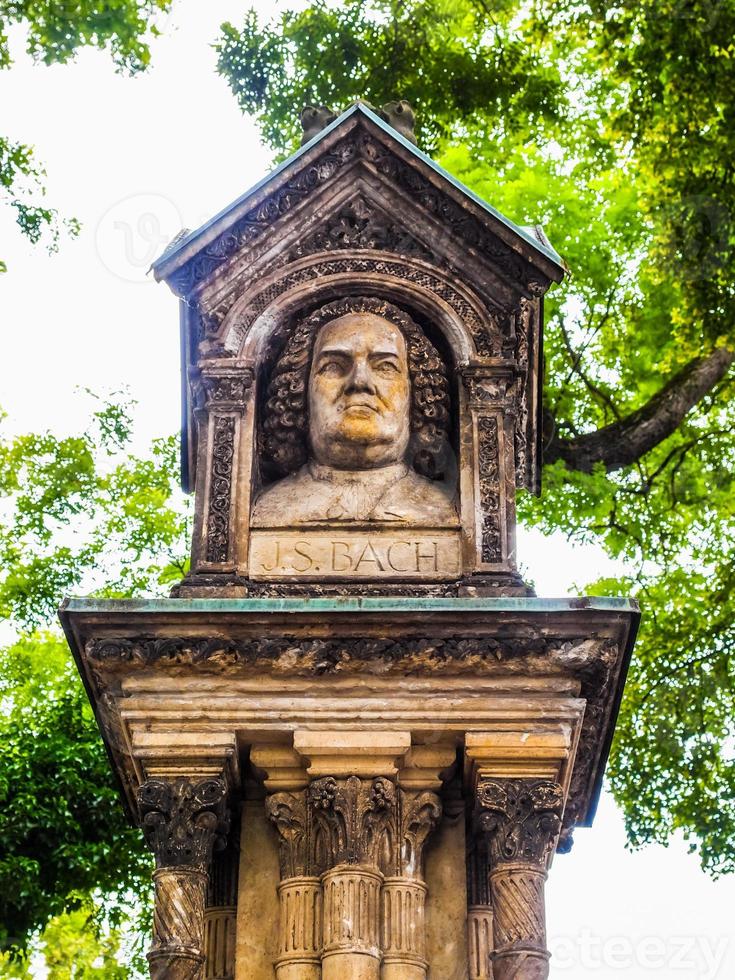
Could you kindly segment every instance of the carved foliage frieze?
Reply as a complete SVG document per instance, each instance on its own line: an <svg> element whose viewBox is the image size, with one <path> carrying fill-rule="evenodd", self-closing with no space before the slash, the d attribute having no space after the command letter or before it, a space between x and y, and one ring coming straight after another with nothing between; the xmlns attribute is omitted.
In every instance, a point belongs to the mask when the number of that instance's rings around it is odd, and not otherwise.
<svg viewBox="0 0 735 980"><path fill-rule="evenodd" d="M208 868L214 850L225 846L230 820L227 804L227 789L224 779L207 778L196 782L183 777L172 781L149 779L139 787L137 798L142 827L146 841L154 854L158 868L189 868L204 871Z"/></svg>
<svg viewBox="0 0 735 980"><path fill-rule="evenodd" d="M422 667L436 674L492 673L502 663L504 671L547 674L556 670L583 671L599 654L603 641L562 641L535 637L526 639L475 637L414 637L397 640L376 637L331 639L294 637L229 639L192 636L94 638L86 644L86 656L93 668L107 672L132 666L141 668L191 665L217 673L242 674L248 666L286 676L317 676L346 674L363 671L367 662L374 672L403 674Z"/></svg>

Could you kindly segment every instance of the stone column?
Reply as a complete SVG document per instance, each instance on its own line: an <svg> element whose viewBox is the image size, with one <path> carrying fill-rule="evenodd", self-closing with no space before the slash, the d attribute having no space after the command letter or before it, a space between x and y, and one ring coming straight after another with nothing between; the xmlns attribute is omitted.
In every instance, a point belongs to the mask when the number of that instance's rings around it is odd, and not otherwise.
<svg viewBox="0 0 735 980"><path fill-rule="evenodd" d="M235 964L237 897L239 862L239 835L234 827L227 848L214 855L210 869L205 914L205 980L234 980Z"/></svg>
<svg viewBox="0 0 735 980"><path fill-rule="evenodd" d="M468 948L469 980L493 980L491 957L493 946L493 915L490 892L488 844L486 834L480 833L473 834L471 827L467 837L467 843Z"/></svg>
<svg viewBox="0 0 735 980"><path fill-rule="evenodd" d="M322 961L322 980L379 980L381 956L380 941L380 891L384 876L378 869L346 864L340 864L322 875L324 910Z"/></svg>
<svg viewBox="0 0 735 980"><path fill-rule="evenodd" d="M382 941L383 955L382 980L425 980L427 975L425 909L427 889L424 880L423 852L425 843L441 817L441 805L437 795L432 792L410 793L399 789L399 836L395 853L398 874L385 878L382 895Z"/></svg>
<svg viewBox="0 0 735 980"><path fill-rule="evenodd" d="M320 733L298 733L294 742L308 758L308 775L313 776L304 790L299 784L301 773L290 750L263 746L251 751L251 760L267 774L266 786L284 790L270 794L266 802L268 816L280 834L280 870L281 946L276 966L277 980L425 980L427 969L424 913L426 893L423 868L423 845L442 814L438 796L425 788L441 785L437 773L455 760L455 747L410 749L410 741L389 733L373 733L366 744L362 733ZM406 756L400 779L406 779L406 789L396 785L398 756Z"/></svg>
<svg viewBox="0 0 735 980"><path fill-rule="evenodd" d="M279 833L279 851L281 880L278 890L280 905L279 952L275 967L276 980L319 980L321 975L322 919L322 894L320 877L310 872L311 862L308 847L306 789L295 793L281 792L272 794L266 801L267 814Z"/></svg>
<svg viewBox="0 0 735 980"><path fill-rule="evenodd" d="M214 849L223 846L230 822L225 800L227 793L225 779L208 778L195 782L186 778L172 780L149 779L139 787L138 802L143 832L156 860L153 941L148 956L152 980L202 980L205 962L204 939L204 919L209 867Z"/></svg>
<svg viewBox="0 0 735 980"><path fill-rule="evenodd" d="M487 835L493 916L494 950L492 957L494 980L546 980L549 974L549 956L546 939L545 906L545 885L548 861L559 836L564 794L559 783L542 779L481 779L476 784L475 831Z"/></svg>
<svg viewBox="0 0 735 980"><path fill-rule="evenodd" d="M322 980L380 980L381 949L380 940L380 901L384 872L393 868L391 861L398 835L398 793L393 780L381 776L371 779L362 779L353 775L341 780L330 776L311 780L308 793L313 868L321 870L324 907L322 961Z"/></svg>

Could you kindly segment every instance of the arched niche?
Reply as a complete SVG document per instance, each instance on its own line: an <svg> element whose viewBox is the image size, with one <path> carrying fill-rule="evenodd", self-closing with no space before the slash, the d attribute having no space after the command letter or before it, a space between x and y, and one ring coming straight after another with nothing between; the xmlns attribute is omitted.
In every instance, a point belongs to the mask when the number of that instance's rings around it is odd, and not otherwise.
<svg viewBox="0 0 735 980"><path fill-rule="evenodd" d="M484 357L500 356L504 340L498 325L501 310L489 310L470 288L439 268L423 261L390 254L362 250L319 253L282 267L250 286L238 299L227 313L212 338L231 354L256 364L269 356L268 346L279 341L279 331L292 315L300 309L341 296L369 293L415 310L441 332L456 368Z"/></svg>
<svg viewBox="0 0 735 980"><path fill-rule="evenodd" d="M280 266L245 289L217 323L215 296L202 296L202 310L210 323L194 376L195 386L208 376L221 377L234 370L246 371L249 381L239 408L225 402L200 414L197 484L199 524L195 534L193 562L200 575L227 573L246 583L254 576L250 546L263 535L254 534L250 521L254 502L269 481L259 465L259 426L269 374L296 321L331 301L352 296L370 296L393 304L412 316L443 357L452 390L451 444L456 462L455 481L459 521L455 549L443 580L465 578L480 570L513 570L514 543L503 535L511 513L513 489L507 479L481 473L482 460L499 459L503 470L513 465L512 420L496 409L497 423L483 422L471 392L480 390L467 384L467 377L478 370L503 375L503 384L510 385L514 379L502 309L488 309L473 290L443 269L419 259L361 249L357 251L323 252Z"/></svg>

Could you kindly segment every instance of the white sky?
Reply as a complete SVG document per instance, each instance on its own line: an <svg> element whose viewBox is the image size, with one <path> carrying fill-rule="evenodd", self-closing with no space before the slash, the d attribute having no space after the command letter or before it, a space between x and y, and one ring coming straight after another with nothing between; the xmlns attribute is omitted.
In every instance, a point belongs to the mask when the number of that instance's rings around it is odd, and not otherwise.
<svg viewBox="0 0 735 980"><path fill-rule="evenodd" d="M165 36L153 44L153 68L135 80L116 75L106 55L85 51L73 66L31 67L18 44L16 66L0 75L3 135L34 144L48 171L48 202L83 222L82 235L51 258L20 236L7 209L0 208L0 256L8 261L9 273L0 279L0 404L10 415L7 427L18 432L48 427L64 432L77 430L89 418L90 404L76 389L79 385L103 392L127 385L137 401L137 445L179 428L178 302L164 285L156 286L145 274L150 262L182 226L196 227L262 177L271 165L253 124L242 117L225 82L216 76L213 43L222 20L240 22L248 3L231 0L179 0L164 26ZM730 980L735 976L735 878L711 882L680 841L631 854L625 850L622 822L610 798L604 796L594 829L578 832L573 854L556 858L548 887L552 978ZM519 542L519 555L541 595L560 595L617 567L596 549L572 547L560 536L547 540L536 532L523 532ZM262 0L254 5L267 12L275 5Z"/></svg>

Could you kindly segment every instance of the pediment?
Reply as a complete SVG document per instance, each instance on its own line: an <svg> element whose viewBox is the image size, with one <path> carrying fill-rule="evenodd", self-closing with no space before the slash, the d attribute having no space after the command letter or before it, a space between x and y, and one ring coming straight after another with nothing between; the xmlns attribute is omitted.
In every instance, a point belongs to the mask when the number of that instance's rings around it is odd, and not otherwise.
<svg viewBox="0 0 735 980"><path fill-rule="evenodd" d="M537 294L544 292L552 281L560 281L564 273L561 259L539 237L509 220L468 190L361 104L352 108L281 165L276 171L199 229L175 240L153 266L156 278L165 280L177 294L190 300L216 281L228 277L228 270L247 254L259 255L294 228L301 233L305 216L329 207L328 198L361 180L403 206L394 213L393 226L404 225L406 241L422 237L418 228L424 223L436 242L437 225L441 229L440 240L453 244L458 254L471 258L515 285Z"/></svg>

